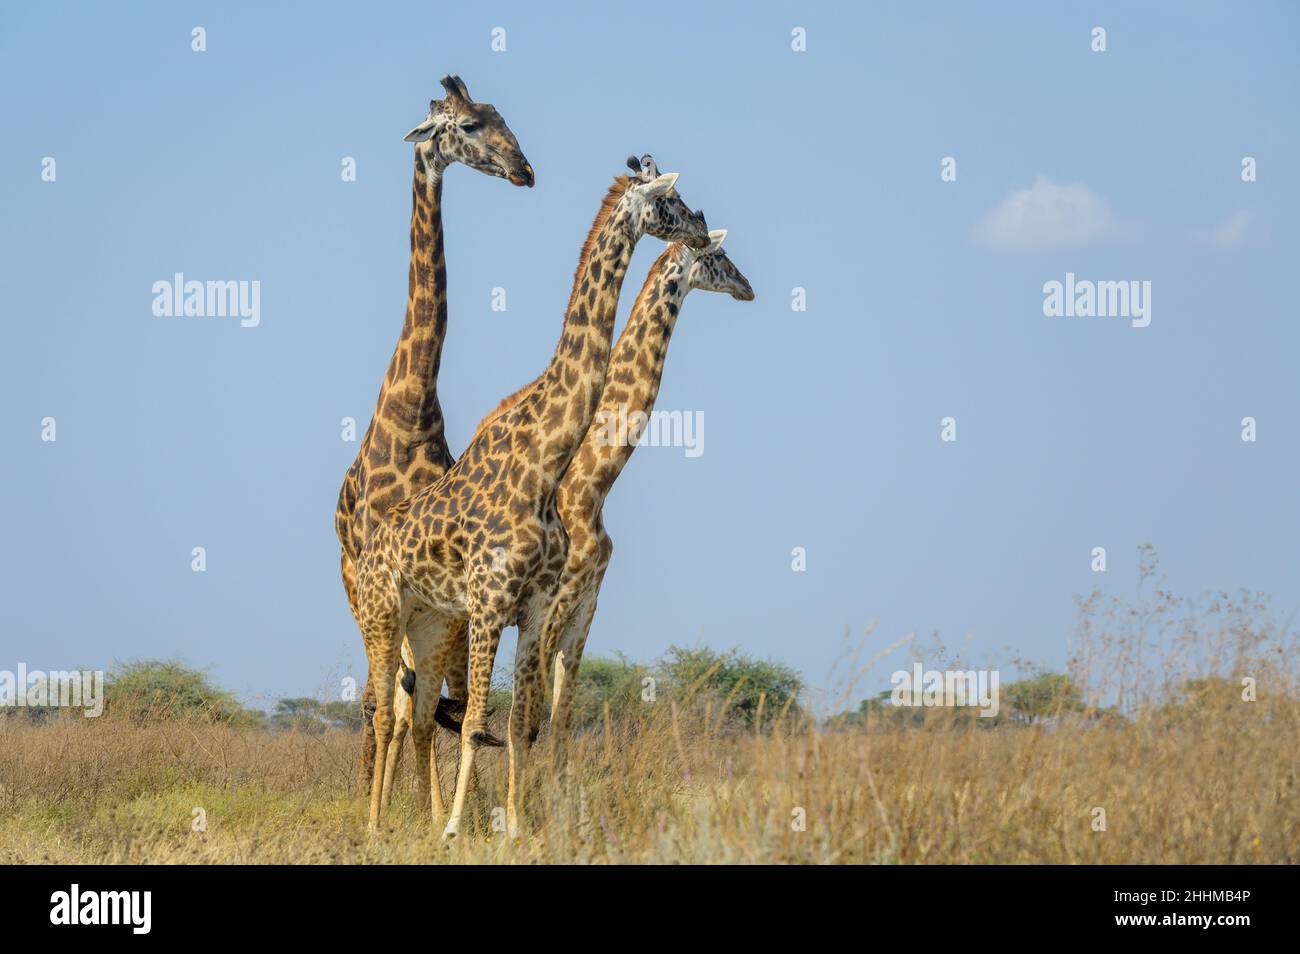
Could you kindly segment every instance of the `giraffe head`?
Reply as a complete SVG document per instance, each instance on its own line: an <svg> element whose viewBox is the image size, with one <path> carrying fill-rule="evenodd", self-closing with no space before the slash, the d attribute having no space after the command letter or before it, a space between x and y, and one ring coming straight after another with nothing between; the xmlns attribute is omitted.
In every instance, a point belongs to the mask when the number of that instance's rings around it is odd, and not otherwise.
<svg viewBox="0 0 1300 954"><path fill-rule="evenodd" d="M708 227L702 212L691 211L675 190L678 173L659 174L653 158L647 155L638 160L633 156L628 158L627 164L634 173L631 184L624 194L623 200L637 234L647 234L669 242L680 242L694 249L707 248L709 241Z"/></svg>
<svg viewBox="0 0 1300 954"><path fill-rule="evenodd" d="M735 300L748 301L754 300L754 293L750 283L722 249L727 233L726 229L711 231L709 247L694 254L687 271L687 283L690 288L730 294ZM687 255L693 255L688 250Z"/></svg>
<svg viewBox="0 0 1300 954"><path fill-rule="evenodd" d="M473 102L463 81L457 76L444 76L440 82L447 93L443 100L431 100L426 118L405 136L405 140L416 144L416 148L431 167L441 171L452 163L459 162L486 174L508 179L513 185L533 187L534 173L511 130L492 104Z"/></svg>

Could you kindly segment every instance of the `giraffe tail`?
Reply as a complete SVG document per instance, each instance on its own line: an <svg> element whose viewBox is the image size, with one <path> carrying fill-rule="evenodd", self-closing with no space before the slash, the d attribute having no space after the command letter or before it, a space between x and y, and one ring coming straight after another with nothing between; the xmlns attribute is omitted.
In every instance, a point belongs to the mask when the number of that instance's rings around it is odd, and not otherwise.
<svg viewBox="0 0 1300 954"><path fill-rule="evenodd" d="M462 735L462 725L466 707L466 701L439 696L434 715L435 722L456 736ZM416 684L416 671L403 662L402 667L401 688L409 695L414 695ZM504 742L497 737L485 731L479 733L479 740L481 744L493 747L504 747ZM373 709L366 713L367 721L372 719ZM486 715L491 716L496 709L489 709Z"/></svg>

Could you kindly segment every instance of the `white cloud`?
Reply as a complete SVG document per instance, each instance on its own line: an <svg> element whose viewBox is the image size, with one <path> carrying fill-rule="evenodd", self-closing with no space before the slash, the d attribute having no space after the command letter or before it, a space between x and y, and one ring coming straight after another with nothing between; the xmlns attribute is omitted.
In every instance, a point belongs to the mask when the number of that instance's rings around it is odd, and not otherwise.
<svg viewBox="0 0 1300 954"><path fill-rule="evenodd" d="M1042 250L1092 245L1119 236L1121 230L1106 201L1081 184L1061 185L1052 182L1045 176L1039 176L1032 186L1014 192L976 227L974 237L979 244L992 248L1012 250Z"/></svg>
<svg viewBox="0 0 1300 954"><path fill-rule="evenodd" d="M1246 211L1238 211L1211 229L1203 229L1196 232L1195 237L1200 241L1221 249L1235 248L1245 242L1249 216Z"/></svg>

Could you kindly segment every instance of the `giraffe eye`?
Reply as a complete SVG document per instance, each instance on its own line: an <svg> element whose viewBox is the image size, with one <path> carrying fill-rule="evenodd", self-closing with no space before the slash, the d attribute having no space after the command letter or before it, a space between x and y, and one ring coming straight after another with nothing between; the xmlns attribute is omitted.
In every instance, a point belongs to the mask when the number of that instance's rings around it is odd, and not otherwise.
<svg viewBox="0 0 1300 954"><path fill-rule="evenodd" d="M481 128L480 124L472 122L460 123L460 129L464 132L470 134L476 132Z"/></svg>

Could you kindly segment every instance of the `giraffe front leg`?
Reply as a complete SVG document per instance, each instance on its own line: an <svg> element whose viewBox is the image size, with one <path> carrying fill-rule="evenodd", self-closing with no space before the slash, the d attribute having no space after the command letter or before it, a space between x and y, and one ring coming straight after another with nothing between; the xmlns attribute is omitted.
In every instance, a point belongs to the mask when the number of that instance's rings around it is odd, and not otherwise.
<svg viewBox="0 0 1300 954"><path fill-rule="evenodd" d="M441 687L447 667L447 660L456 650L451 642L452 620L438 612L428 611L407 625L407 641L412 663L411 679L414 696L412 729L418 780L419 802L422 809L431 813L435 824L440 823L445 815L438 769L437 729L436 716L441 699Z"/></svg>
<svg viewBox="0 0 1300 954"><path fill-rule="evenodd" d="M375 694L371 677L369 673L361 698L362 722L362 748L358 766L358 788L368 795L374 770L376 747L373 723L375 704Z"/></svg>
<svg viewBox="0 0 1300 954"><path fill-rule="evenodd" d="M449 651L445 675L448 698L459 703L463 711L468 695L468 659L469 647L468 634L469 622L464 619L457 619L452 623L448 633ZM471 789L478 786L477 768L471 783ZM438 739L435 734L434 745L438 745Z"/></svg>
<svg viewBox="0 0 1300 954"><path fill-rule="evenodd" d="M448 630L449 648L445 678L449 698L463 703L467 700L468 684L468 620L458 619L452 622Z"/></svg>
<svg viewBox="0 0 1300 954"><path fill-rule="evenodd" d="M397 676L397 683L394 688L394 724L392 740L389 744L385 761L383 792L383 806L386 813L390 805L397 772L399 768L403 744L411 723L412 698L403 687L404 671L400 665Z"/></svg>
<svg viewBox="0 0 1300 954"><path fill-rule="evenodd" d="M564 677L556 667L553 674L551 668L559 666L561 661L557 655L561 637L564 632L571 614L570 588L568 578L563 575L556 586L542 625L542 633L537 648L537 654L540 670L539 675L543 683L552 678L558 688Z"/></svg>
<svg viewBox="0 0 1300 954"><path fill-rule="evenodd" d="M459 834L467 794L473 776L475 754L478 748L490 739L486 732L486 716L493 664L505 621L502 613L484 608L476 608L470 615L468 689L466 711L462 726L461 757L451 813L444 831L444 840L454 840Z"/></svg>
<svg viewBox="0 0 1300 954"><path fill-rule="evenodd" d="M372 834L377 831L383 814L384 800L385 765L393 735L394 718L393 707L394 688L398 667L399 653L394 639L390 650L381 643L372 651L368 642L368 654L372 653L371 670L375 685L376 701L374 724L376 747L375 762L371 783L371 795L368 828Z"/></svg>
<svg viewBox="0 0 1300 954"><path fill-rule="evenodd" d="M560 639L556 661L551 716L550 745L551 757L558 764L563 764L567 742L571 732L577 679L583 653L595 610L597 586L589 581L586 588L576 599L576 606Z"/></svg>
<svg viewBox="0 0 1300 954"><path fill-rule="evenodd" d="M540 720L541 673L539 663L539 627L530 620L520 627L516 654L512 701L509 719L508 752L508 783L506 813L507 833L510 840L517 840L520 834L519 804L523 796L524 770L527 751L536 736L535 726Z"/></svg>
<svg viewBox="0 0 1300 954"><path fill-rule="evenodd" d="M440 823L446 815L442 793L438 765L438 731L435 716L439 699L430 692L418 690L415 697L415 712L412 729L416 763L419 780L419 796L422 809L430 812L434 823ZM429 678L429 684L441 684L441 675Z"/></svg>
<svg viewBox="0 0 1300 954"><path fill-rule="evenodd" d="M594 534L597 544L594 550L580 551L575 548L570 551L563 582L572 609L563 632L559 638L555 685L552 698L550 748L553 763L562 767L571 730L577 677L585 645L593 620L600 587L612 556L613 543L597 522L597 529Z"/></svg>
<svg viewBox="0 0 1300 954"><path fill-rule="evenodd" d="M362 748L359 760L357 782L359 790L368 792L373 773L375 758L375 740L373 726L373 716L375 693L368 673L360 702L363 716L361 725L362 741ZM358 614L357 575L356 565L344 550L341 554L341 575L350 611L355 621L360 625L360 619Z"/></svg>
<svg viewBox="0 0 1300 954"><path fill-rule="evenodd" d="M384 807L385 768L393 735L395 683L400 661L401 619L401 600L393 578L372 562L361 576L359 589L358 616L365 645L375 700L373 722L375 734L375 757L370 786L370 804L368 828L372 834L378 830Z"/></svg>

